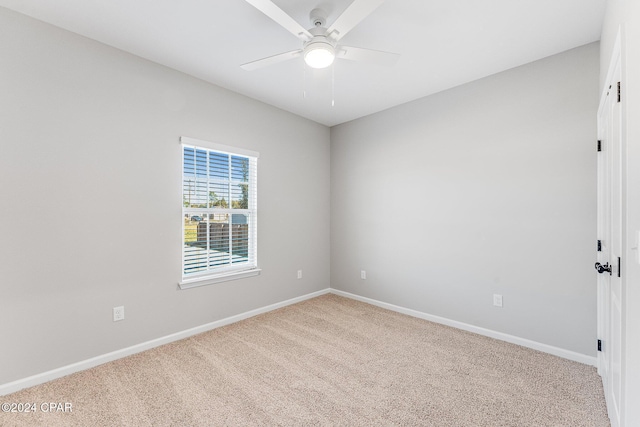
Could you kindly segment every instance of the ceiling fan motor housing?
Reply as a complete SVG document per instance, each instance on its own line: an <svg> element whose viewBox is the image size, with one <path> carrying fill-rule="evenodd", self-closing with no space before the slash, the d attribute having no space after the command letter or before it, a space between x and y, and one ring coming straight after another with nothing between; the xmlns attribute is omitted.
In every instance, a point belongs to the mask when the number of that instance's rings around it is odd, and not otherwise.
<svg viewBox="0 0 640 427"><path fill-rule="evenodd" d="M332 64L335 58L335 45L327 37L324 28L321 27L311 28L312 39L305 43L303 49L303 55L307 64L314 68L325 68Z"/></svg>

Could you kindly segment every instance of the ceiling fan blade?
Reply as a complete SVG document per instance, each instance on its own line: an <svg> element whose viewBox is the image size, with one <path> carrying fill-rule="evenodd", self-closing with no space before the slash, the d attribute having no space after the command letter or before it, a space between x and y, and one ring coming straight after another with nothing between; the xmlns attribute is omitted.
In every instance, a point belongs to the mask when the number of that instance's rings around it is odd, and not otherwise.
<svg viewBox="0 0 640 427"><path fill-rule="evenodd" d="M304 41L310 40L312 37L308 30L303 27L290 16L277 6L271 0L245 0L250 4L297 37Z"/></svg>
<svg viewBox="0 0 640 427"><path fill-rule="evenodd" d="M374 50L347 46L340 46L338 51L337 58L358 61L364 61L379 65L390 66L395 64L400 56L399 54Z"/></svg>
<svg viewBox="0 0 640 427"><path fill-rule="evenodd" d="M338 41L343 37L359 23L385 1L383 0L354 0L329 28L326 33L334 40Z"/></svg>
<svg viewBox="0 0 640 427"><path fill-rule="evenodd" d="M295 50L275 55L254 61L241 65L241 69L242 68L247 71L252 71L261 68L265 67L289 60L298 57L302 54L302 50Z"/></svg>

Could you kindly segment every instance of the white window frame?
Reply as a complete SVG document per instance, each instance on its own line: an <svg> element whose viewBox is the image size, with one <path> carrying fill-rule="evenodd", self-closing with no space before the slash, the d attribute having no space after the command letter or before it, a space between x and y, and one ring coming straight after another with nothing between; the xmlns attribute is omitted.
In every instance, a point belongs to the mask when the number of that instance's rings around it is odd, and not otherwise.
<svg viewBox="0 0 640 427"><path fill-rule="evenodd" d="M181 147L180 157L182 165L181 181L182 231L181 243L182 247L181 272L182 279L179 283L180 289L185 289L259 275L261 271L258 267L257 253L257 161L259 156L258 152L182 136L180 139ZM185 147L217 152L233 156L246 157L250 159L249 200L249 205L247 209L222 208L218 207L199 208L185 207L183 202L184 198L184 152ZM230 263L223 266L208 269L202 272L185 274L185 255L186 249L184 224L186 215L208 215L212 213L230 215L237 214L243 214L249 216L248 239L249 261L236 265ZM232 248L232 239L230 238L228 247ZM207 226L207 240L210 234Z"/></svg>

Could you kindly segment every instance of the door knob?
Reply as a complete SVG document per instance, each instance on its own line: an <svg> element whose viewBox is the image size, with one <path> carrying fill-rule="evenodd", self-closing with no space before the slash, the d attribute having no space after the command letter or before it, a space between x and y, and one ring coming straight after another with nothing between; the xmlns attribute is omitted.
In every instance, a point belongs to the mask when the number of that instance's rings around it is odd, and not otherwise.
<svg viewBox="0 0 640 427"><path fill-rule="evenodd" d="M601 274L605 272L609 272L610 276L612 273L612 266L609 265L609 263L605 263L603 266L601 263L597 262L595 264L595 269Z"/></svg>

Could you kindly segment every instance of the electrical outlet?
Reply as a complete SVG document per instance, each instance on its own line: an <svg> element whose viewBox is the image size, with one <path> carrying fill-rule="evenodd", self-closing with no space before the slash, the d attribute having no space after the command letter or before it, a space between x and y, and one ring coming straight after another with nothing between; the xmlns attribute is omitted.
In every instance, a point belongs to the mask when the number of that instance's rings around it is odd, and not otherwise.
<svg viewBox="0 0 640 427"><path fill-rule="evenodd" d="M361 272L360 276L362 280L365 280L366 278L366 272L365 270L361 270Z"/></svg>
<svg viewBox="0 0 640 427"><path fill-rule="evenodd" d="M298 279L302 279L302 270L298 270L297 273L297 277Z"/></svg>
<svg viewBox="0 0 640 427"><path fill-rule="evenodd" d="M114 322L124 320L125 316L124 310L124 306L120 306L118 307L114 307L113 310L113 320Z"/></svg>
<svg viewBox="0 0 640 427"><path fill-rule="evenodd" d="M503 307L503 299L502 295L498 294L494 294L493 297L493 305L499 307Z"/></svg>

